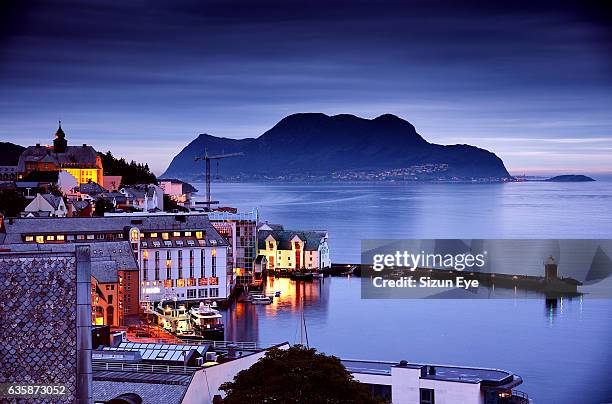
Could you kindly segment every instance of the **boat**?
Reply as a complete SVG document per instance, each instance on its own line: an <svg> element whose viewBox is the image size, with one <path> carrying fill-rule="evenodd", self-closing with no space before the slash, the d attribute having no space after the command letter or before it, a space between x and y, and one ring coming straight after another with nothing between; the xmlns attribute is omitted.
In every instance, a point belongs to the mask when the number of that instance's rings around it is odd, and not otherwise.
<svg viewBox="0 0 612 404"><path fill-rule="evenodd" d="M292 272L290 276L290 279L295 280L299 280L306 281L313 280L313 273L305 272Z"/></svg>
<svg viewBox="0 0 612 404"><path fill-rule="evenodd" d="M176 306L176 302L172 305L165 305L163 300L156 305L154 311L149 308L145 309L145 314L153 314L157 316L158 320L158 325L165 330L177 334L190 333L192 329L190 322L190 318L187 309L184 305Z"/></svg>
<svg viewBox="0 0 612 404"><path fill-rule="evenodd" d="M252 298L251 303L254 304L262 304L264 305L271 304L273 300L273 297L272 297L259 294L257 295L252 295Z"/></svg>
<svg viewBox="0 0 612 404"><path fill-rule="evenodd" d="M191 326L196 335L202 336L206 339L217 340L223 340L224 336L224 329L223 318L219 311L210 306L202 302L197 306L192 307L189 311Z"/></svg>

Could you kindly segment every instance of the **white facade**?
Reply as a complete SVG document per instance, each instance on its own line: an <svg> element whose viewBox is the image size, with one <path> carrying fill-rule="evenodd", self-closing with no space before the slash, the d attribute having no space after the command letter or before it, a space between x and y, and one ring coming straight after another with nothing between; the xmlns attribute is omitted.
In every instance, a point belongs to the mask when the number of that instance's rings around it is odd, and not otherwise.
<svg viewBox="0 0 612 404"><path fill-rule="evenodd" d="M46 212L49 216L60 217L65 217L67 214L67 209L62 197L48 194L43 195L39 193L24 209L26 216L33 216L37 213Z"/></svg>
<svg viewBox="0 0 612 404"><path fill-rule="evenodd" d="M183 247L176 247L176 240L171 248L164 245L164 240L160 239L158 242L149 240L140 243L139 259L140 275L140 302L158 302L164 300L174 300L191 302L224 300L228 298L229 282L227 275L227 246L207 246L206 240L192 240L194 245L189 245L186 240Z"/></svg>

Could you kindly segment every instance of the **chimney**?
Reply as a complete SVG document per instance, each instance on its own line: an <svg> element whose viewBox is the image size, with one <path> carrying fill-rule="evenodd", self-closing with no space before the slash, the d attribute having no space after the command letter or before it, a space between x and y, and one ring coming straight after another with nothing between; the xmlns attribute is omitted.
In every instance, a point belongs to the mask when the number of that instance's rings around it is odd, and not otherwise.
<svg viewBox="0 0 612 404"><path fill-rule="evenodd" d="M93 401L92 386L93 381L92 376L92 361L91 357L92 345L91 320L91 256L90 245L76 246L76 254L77 272L76 276L77 286L77 316L76 320L77 326L77 369L76 371L77 381L76 403L90 403Z"/></svg>
<svg viewBox="0 0 612 404"><path fill-rule="evenodd" d="M87 146L84 142L84 144L82 144L82 147L86 147Z"/></svg>

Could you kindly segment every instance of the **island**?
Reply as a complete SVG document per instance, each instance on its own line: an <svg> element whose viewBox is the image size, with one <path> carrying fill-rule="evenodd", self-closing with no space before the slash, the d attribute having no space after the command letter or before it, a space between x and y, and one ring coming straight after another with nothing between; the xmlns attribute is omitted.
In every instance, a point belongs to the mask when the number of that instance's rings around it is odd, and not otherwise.
<svg viewBox="0 0 612 404"><path fill-rule="evenodd" d="M590 177L583 175L558 175L560 176L555 176L545 180L545 181L550 182L591 182L596 181L596 180Z"/></svg>

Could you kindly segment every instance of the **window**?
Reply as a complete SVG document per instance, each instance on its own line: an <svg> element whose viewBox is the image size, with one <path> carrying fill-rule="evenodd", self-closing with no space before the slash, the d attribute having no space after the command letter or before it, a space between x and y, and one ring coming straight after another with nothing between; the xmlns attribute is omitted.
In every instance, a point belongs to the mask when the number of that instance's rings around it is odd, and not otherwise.
<svg viewBox="0 0 612 404"><path fill-rule="evenodd" d="M36 243L44 243L44 236L36 236Z"/></svg>
<svg viewBox="0 0 612 404"><path fill-rule="evenodd" d="M219 289L217 288L210 288L210 297L218 297L219 295Z"/></svg>
<svg viewBox="0 0 612 404"><path fill-rule="evenodd" d="M111 304L113 304L113 295L108 295L108 302L109 306Z"/></svg>
<svg viewBox="0 0 612 404"><path fill-rule="evenodd" d="M92 240L94 239L94 235L92 234L90 234L86 236L87 240Z"/></svg>
<svg viewBox="0 0 612 404"><path fill-rule="evenodd" d="M25 240L26 242L30 242L34 241L34 237L32 236L25 236Z"/></svg>
<svg viewBox="0 0 612 404"><path fill-rule="evenodd" d="M187 292L187 298L196 298L196 289L188 289Z"/></svg>
<svg viewBox="0 0 612 404"><path fill-rule="evenodd" d="M177 279L176 282L176 286L179 287L185 287L185 279Z"/></svg>
<svg viewBox="0 0 612 404"><path fill-rule="evenodd" d="M172 288L173 286L173 281L170 279L168 279L164 281L164 288Z"/></svg>
<svg viewBox="0 0 612 404"><path fill-rule="evenodd" d="M162 239L164 240L168 240L169 238L169 233L165 232L163 233L162 234Z"/></svg>
<svg viewBox="0 0 612 404"><path fill-rule="evenodd" d="M202 239L203 237L203 232L201 231L196 231L196 238L198 239Z"/></svg>
<svg viewBox="0 0 612 404"><path fill-rule="evenodd" d="M65 236L63 235L57 235L56 238L58 241L63 241L65 240Z"/></svg>
<svg viewBox="0 0 612 404"><path fill-rule="evenodd" d="M433 404L435 403L434 398L434 390L432 389L421 388L420 391L420 404Z"/></svg>
<svg viewBox="0 0 612 404"><path fill-rule="evenodd" d="M205 251L203 248L201 251L200 249L201 255L201 263L200 278L205 278L206 276L205 257Z"/></svg>
<svg viewBox="0 0 612 404"><path fill-rule="evenodd" d="M208 296L208 290L207 288L203 288L198 290L198 297L201 298L207 298Z"/></svg>
<svg viewBox="0 0 612 404"><path fill-rule="evenodd" d="M183 266L183 252L184 251L180 250L178 252L178 266L179 270L182 270Z"/></svg>
<svg viewBox="0 0 612 404"><path fill-rule="evenodd" d="M173 232L173 237L180 237L181 233L180 235L180 232Z"/></svg>
<svg viewBox="0 0 612 404"><path fill-rule="evenodd" d="M186 232L184 233L185 237L190 237L192 236L192 232L188 231L190 232Z"/></svg>
<svg viewBox="0 0 612 404"><path fill-rule="evenodd" d="M158 236L159 235L155 232L151 233L149 235L150 238L157 238Z"/></svg>
<svg viewBox="0 0 612 404"><path fill-rule="evenodd" d="M78 235L77 236L77 240L84 240L85 238L85 236L81 234L80 234Z"/></svg>
<svg viewBox="0 0 612 404"><path fill-rule="evenodd" d="M46 238L47 241L51 241L55 240L55 237L52 235L47 235Z"/></svg>
<svg viewBox="0 0 612 404"><path fill-rule="evenodd" d="M159 251L155 251L155 268L158 269L159 267L160 256L160 252Z"/></svg>
<svg viewBox="0 0 612 404"><path fill-rule="evenodd" d="M190 273L189 277L192 278L194 278L194 252L195 251L191 250L189 252L189 269Z"/></svg>
<svg viewBox="0 0 612 404"><path fill-rule="evenodd" d="M216 277L217 276L216 273L216 249L214 249L212 250L212 254L211 271L212 277Z"/></svg>

